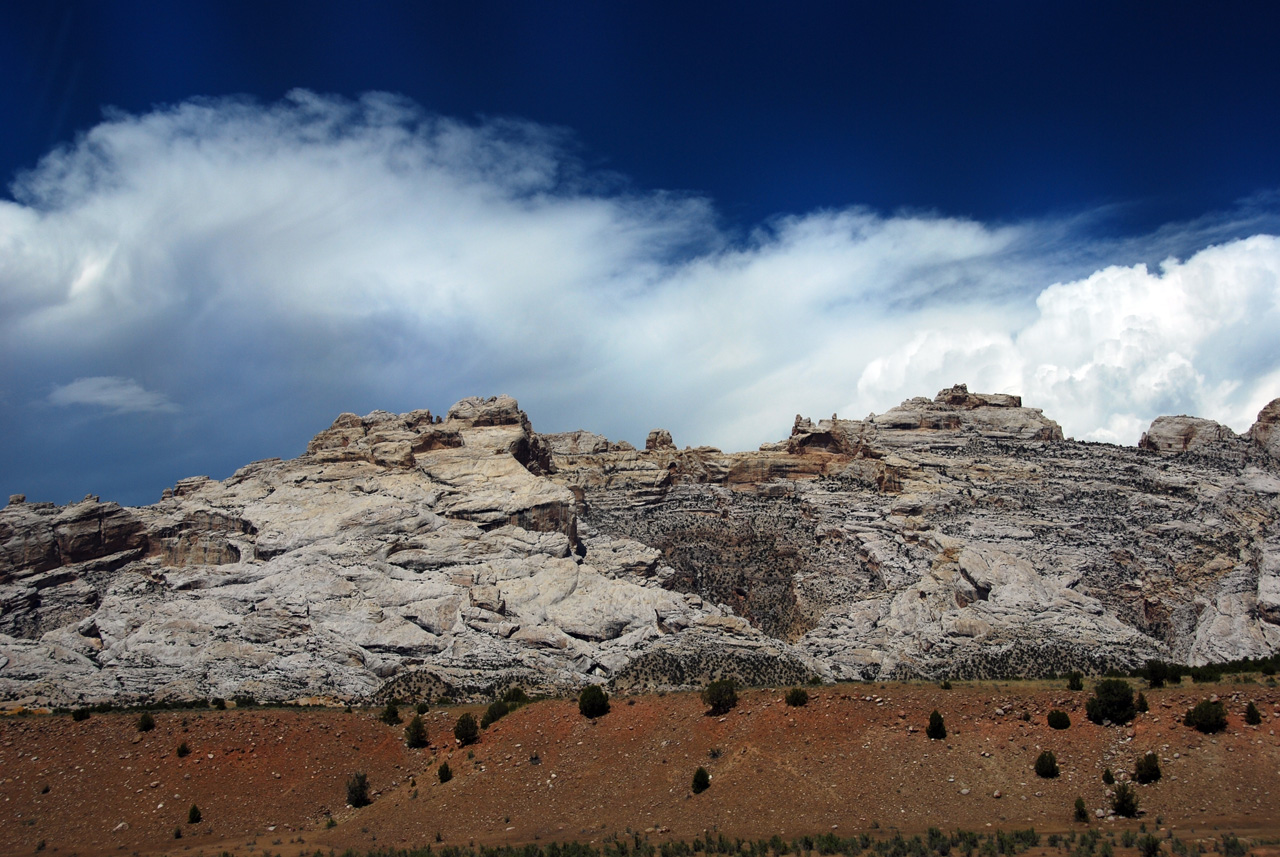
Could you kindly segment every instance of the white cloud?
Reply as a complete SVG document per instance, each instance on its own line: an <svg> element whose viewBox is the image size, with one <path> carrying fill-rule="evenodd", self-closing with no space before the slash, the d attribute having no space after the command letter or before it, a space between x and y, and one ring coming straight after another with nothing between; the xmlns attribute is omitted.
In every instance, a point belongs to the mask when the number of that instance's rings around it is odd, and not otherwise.
<svg viewBox="0 0 1280 857"><path fill-rule="evenodd" d="M1222 222L1163 228L1149 243L1091 241L1074 222L989 224L928 214L883 215L856 208L783 218L742 239L723 232L707 200L619 190L617 181L591 175L563 151L564 133L511 121L471 125L431 116L396 98L374 94L354 103L298 91L277 105L201 100L141 116L115 115L19 179L12 202L0 202L0 347L3 364L47 385L106 364L149 379L153 393L127 379L82 378L54 392L64 401L135 410L174 407L254 432L266 420L316 430L315 416L369 406L446 408L458 395L516 394L542 431L583 426L638 441L656 424L673 429L677 442L741 448L784 435L795 413L859 416L963 380L973 389L1021 393L1076 436L1131 442L1158 413L1187 410L1245 429L1262 403L1279 394L1280 243L1269 234L1205 247L1197 235L1221 236ZM1135 261L1172 247L1186 255L1151 270Z"/></svg>
<svg viewBox="0 0 1280 857"><path fill-rule="evenodd" d="M179 409L163 395L147 390L135 380L128 378L101 376L77 378L68 384L55 386L48 397L48 403L61 406L87 405L109 409L115 413L160 412L174 412Z"/></svg>

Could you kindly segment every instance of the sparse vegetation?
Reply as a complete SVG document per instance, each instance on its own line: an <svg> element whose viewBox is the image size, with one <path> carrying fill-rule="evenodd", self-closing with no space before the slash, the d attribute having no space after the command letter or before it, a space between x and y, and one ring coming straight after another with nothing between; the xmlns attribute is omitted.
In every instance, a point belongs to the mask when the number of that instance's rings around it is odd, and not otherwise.
<svg viewBox="0 0 1280 857"><path fill-rule="evenodd" d="M932 740L942 740L946 738L947 733L943 718L939 711L935 709L931 712L928 724L926 730L926 736Z"/></svg>
<svg viewBox="0 0 1280 857"><path fill-rule="evenodd" d="M1154 752L1148 752L1138 760L1135 767L1134 780L1138 783L1144 785L1158 781L1162 776L1158 758Z"/></svg>
<svg viewBox="0 0 1280 857"><path fill-rule="evenodd" d="M1095 687L1094 695L1086 701L1086 715L1091 722L1101 725L1107 723L1115 725L1123 725L1129 723L1136 715L1132 688L1126 681L1116 678L1108 678L1099 681Z"/></svg>
<svg viewBox="0 0 1280 857"><path fill-rule="evenodd" d="M370 804L367 776L364 772L356 772L348 779L346 785L347 803L354 808L364 807Z"/></svg>
<svg viewBox="0 0 1280 857"><path fill-rule="evenodd" d="M428 746L428 736L427 729L421 715L415 714L405 729L405 737L406 745L411 748L422 748Z"/></svg>
<svg viewBox="0 0 1280 857"><path fill-rule="evenodd" d="M584 687L579 696L578 702L580 713L584 716L592 719L600 717L610 712L609 697L600 685L591 684Z"/></svg>
<svg viewBox="0 0 1280 857"><path fill-rule="evenodd" d="M1071 724L1069 715L1065 711L1054 709L1049 712L1047 716L1047 722L1048 726L1056 730L1063 730L1069 728Z"/></svg>
<svg viewBox="0 0 1280 857"><path fill-rule="evenodd" d="M1078 796L1075 800L1074 809L1074 821L1087 823L1089 819L1089 814L1083 798Z"/></svg>
<svg viewBox="0 0 1280 857"><path fill-rule="evenodd" d="M805 689L798 687L794 687L789 690L785 697L785 701L788 706L795 707L801 707L807 705L809 699L809 695Z"/></svg>
<svg viewBox="0 0 1280 857"><path fill-rule="evenodd" d="M1225 707L1220 701L1216 702L1204 698L1186 713L1183 724L1206 734L1210 734L1224 731L1227 725Z"/></svg>
<svg viewBox="0 0 1280 857"><path fill-rule="evenodd" d="M1157 837L1151 834L1147 834L1138 838L1136 845L1139 852L1143 857L1157 857L1161 852L1161 842Z"/></svg>
<svg viewBox="0 0 1280 857"><path fill-rule="evenodd" d="M1116 787L1111 799L1111 806L1114 813L1119 816L1131 818L1136 817L1139 811L1139 801L1135 790L1129 783L1120 783Z"/></svg>
<svg viewBox="0 0 1280 857"><path fill-rule="evenodd" d="M699 766L695 772L692 782L691 789L694 794L699 794L707 790L710 785L710 777L707 771L704 767Z"/></svg>
<svg viewBox="0 0 1280 857"><path fill-rule="evenodd" d="M709 706L708 715L723 715L736 706L738 701L736 684L732 679L726 678L712 681L703 689L701 696L702 702Z"/></svg>
<svg viewBox="0 0 1280 857"><path fill-rule="evenodd" d="M136 723L136 727L139 732L145 732L152 731L155 727L155 721L150 712L143 712L140 716Z"/></svg>
<svg viewBox="0 0 1280 857"><path fill-rule="evenodd" d="M440 764L437 770L437 775L440 783L444 784L448 782L453 778L453 774L447 761Z"/></svg>
<svg viewBox="0 0 1280 857"><path fill-rule="evenodd" d="M455 724L454 731L454 736L461 746L467 746L476 742L479 738L479 727L474 717L469 713L463 713L458 719Z"/></svg>
<svg viewBox="0 0 1280 857"><path fill-rule="evenodd" d="M1055 754L1051 751L1045 750L1039 754L1034 764L1035 772L1039 777L1049 779L1058 777L1060 773Z"/></svg>

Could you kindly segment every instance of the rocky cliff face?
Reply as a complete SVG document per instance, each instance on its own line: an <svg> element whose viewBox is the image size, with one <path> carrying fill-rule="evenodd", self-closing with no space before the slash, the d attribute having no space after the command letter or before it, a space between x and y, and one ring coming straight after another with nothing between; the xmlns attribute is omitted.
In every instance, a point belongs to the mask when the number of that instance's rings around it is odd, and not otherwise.
<svg viewBox="0 0 1280 857"><path fill-rule="evenodd" d="M539 436L510 397L463 400L442 419L426 411L341 416L295 460L254 462L221 483L201 477L181 481L154 506L127 509L92 498L63 508L14 499L0 514L0 696L59 704L116 699L227 697L356 699L487 692L511 683L561 690L600 680L617 687L689 685L723 673L770 684L825 678L1029 674L1130 665L1154 656L1193 664L1280 651L1280 400L1266 407L1248 435L1188 417L1159 418L1137 449L1065 441L1057 424L1012 396L972 394L961 385L863 420L796 420L790 438L746 454L676 447L669 433L656 429L642 450L586 432Z"/></svg>

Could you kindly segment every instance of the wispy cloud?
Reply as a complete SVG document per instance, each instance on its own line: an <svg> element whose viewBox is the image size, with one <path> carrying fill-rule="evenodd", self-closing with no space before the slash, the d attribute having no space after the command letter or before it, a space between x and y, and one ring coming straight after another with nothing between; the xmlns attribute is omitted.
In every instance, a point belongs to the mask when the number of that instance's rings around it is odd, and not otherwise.
<svg viewBox="0 0 1280 857"><path fill-rule="evenodd" d="M12 202L0 202L0 354L7 387L24 379L50 385L106 365L148 380L149 391L128 378L85 377L56 389L49 401L130 410L169 411L179 389L187 416L248 432L274 430L304 439L326 416L363 407L445 407L462 394L515 394L544 431L581 426L636 440L656 424L672 429L678 442L742 448L784 435L795 413L861 415L963 380L975 389L1021 393L1076 436L1132 443L1152 417L1168 411L1202 414L1243 430L1280 386L1280 248L1275 207L1262 197L1239 210L1124 240L1099 238L1097 217L990 224L929 213L883 214L855 207L782 218L744 235L725 230L707 199L631 189L615 176L596 176L565 152L565 133L518 121L463 123L431 115L391 95L371 95L354 102L299 92L266 107L239 100L194 101L138 116L116 114L15 181Z"/></svg>
<svg viewBox="0 0 1280 857"><path fill-rule="evenodd" d="M115 413L176 412L178 407L162 395L145 389L136 381L129 378L97 376L76 379L68 384L55 386L47 398L50 404L61 406L91 406L107 409Z"/></svg>

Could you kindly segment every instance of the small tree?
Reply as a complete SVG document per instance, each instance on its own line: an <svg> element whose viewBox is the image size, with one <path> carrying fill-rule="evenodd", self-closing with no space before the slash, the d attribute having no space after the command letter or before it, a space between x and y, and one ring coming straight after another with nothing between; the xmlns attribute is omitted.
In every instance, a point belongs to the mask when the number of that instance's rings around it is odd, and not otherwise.
<svg viewBox="0 0 1280 857"><path fill-rule="evenodd" d="M935 709L931 712L928 725L926 729L926 736L932 740L941 740L945 739L947 734L943 718L939 711Z"/></svg>
<svg viewBox="0 0 1280 857"><path fill-rule="evenodd" d="M1245 712L1245 723L1248 725L1257 725L1261 724L1261 715L1259 710L1253 701L1250 701Z"/></svg>
<svg viewBox="0 0 1280 857"><path fill-rule="evenodd" d="M486 729L490 725L508 714L510 709L507 703L501 700L497 700L489 705L481 721L481 727Z"/></svg>
<svg viewBox="0 0 1280 857"><path fill-rule="evenodd" d="M405 737L406 745L411 748L422 748L428 746L428 735L426 727L421 716L415 714L409 723L405 730Z"/></svg>
<svg viewBox="0 0 1280 857"><path fill-rule="evenodd" d="M446 760L440 764L437 771L439 782L443 784L448 782L453 778L453 774Z"/></svg>
<svg viewBox="0 0 1280 857"><path fill-rule="evenodd" d="M785 701L788 706L795 707L801 707L807 705L809 698L807 691L801 687L790 688L785 697Z"/></svg>
<svg viewBox="0 0 1280 857"><path fill-rule="evenodd" d="M454 728L454 734L456 739L462 746L466 746L476 742L479 737L479 727L474 717L469 713L463 713L458 719Z"/></svg>
<svg viewBox="0 0 1280 857"><path fill-rule="evenodd" d="M1068 690L1075 691L1079 691L1083 690L1082 673L1078 672L1071 672L1068 677Z"/></svg>
<svg viewBox="0 0 1280 857"><path fill-rule="evenodd" d="M1056 730L1063 730L1069 728L1071 724L1069 716L1066 712L1055 709L1049 712L1047 716L1047 722L1050 727Z"/></svg>
<svg viewBox="0 0 1280 857"><path fill-rule="evenodd" d="M143 712L136 723L137 731L144 732L152 731L155 727L155 721L150 712Z"/></svg>
<svg viewBox="0 0 1280 857"><path fill-rule="evenodd" d="M1154 835L1149 833L1138 838L1136 843L1139 853L1144 857L1157 857L1161 852L1161 841Z"/></svg>
<svg viewBox="0 0 1280 857"><path fill-rule="evenodd" d="M1226 719L1225 706L1220 702L1214 702L1207 699L1201 701L1185 715L1184 724L1206 734L1220 732L1226 729Z"/></svg>
<svg viewBox="0 0 1280 857"><path fill-rule="evenodd" d="M1106 767L1102 775L1102 782L1106 785L1113 785L1115 782L1114 774L1109 767Z"/></svg>
<svg viewBox="0 0 1280 857"><path fill-rule="evenodd" d="M1045 750L1039 754L1035 762L1035 773L1042 778L1057 778L1060 772L1055 756L1051 751Z"/></svg>
<svg viewBox="0 0 1280 857"><path fill-rule="evenodd" d="M1136 699L1135 706L1136 713L1145 713L1149 712L1149 706L1144 693L1139 692Z"/></svg>
<svg viewBox="0 0 1280 857"><path fill-rule="evenodd" d="M349 778L346 785L347 795L347 803L354 808L366 807L370 803L367 778L366 774L362 772L356 772Z"/></svg>
<svg viewBox="0 0 1280 857"><path fill-rule="evenodd" d="M187 821L188 824L199 824L202 820L202 812L194 802L189 809Z"/></svg>
<svg viewBox="0 0 1280 857"><path fill-rule="evenodd" d="M607 714L610 710L609 698L603 688L595 684L590 684L583 688L579 696L578 702L580 713L587 718L594 719Z"/></svg>
<svg viewBox="0 0 1280 857"><path fill-rule="evenodd" d="M704 767L699 766L695 772L692 783L691 789L694 794L699 794L709 788L710 784L710 777L707 771Z"/></svg>
<svg viewBox="0 0 1280 857"><path fill-rule="evenodd" d="M397 725L403 721L395 701L388 701L385 707L379 716L382 721L388 725Z"/></svg>
<svg viewBox="0 0 1280 857"><path fill-rule="evenodd" d="M513 686L506 691L502 696L502 700L512 707L526 704L530 702L530 699L525 691L519 686Z"/></svg>
<svg viewBox="0 0 1280 857"><path fill-rule="evenodd" d="M1136 714L1131 685L1120 679L1111 678L1099 681L1095 688L1094 696L1086 701L1086 714L1089 720L1097 724L1108 722L1117 725L1122 725L1132 721Z"/></svg>
<svg viewBox="0 0 1280 857"><path fill-rule="evenodd" d="M1168 665L1159 660L1147 660L1144 672L1150 688L1159 688L1164 687L1169 675L1169 670Z"/></svg>
<svg viewBox="0 0 1280 857"><path fill-rule="evenodd" d="M723 715L736 706L738 701L736 690L736 683L730 678L713 680L701 691L701 698L704 704L709 705L708 715Z"/></svg>
<svg viewBox="0 0 1280 857"><path fill-rule="evenodd" d="M429 709L429 705L426 701L421 701L416 704L415 710L417 714L421 715L427 713Z"/></svg>
<svg viewBox="0 0 1280 857"><path fill-rule="evenodd" d="M1114 813L1123 817L1137 817L1139 810L1139 802L1136 792L1129 783L1121 783L1116 788L1111 799L1111 805Z"/></svg>
<svg viewBox="0 0 1280 857"><path fill-rule="evenodd" d="M1152 752L1148 752L1136 762L1134 777L1135 781L1143 785L1155 782L1161 779L1162 774L1156 754Z"/></svg>
<svg viewBox="0 0 1280 857"><path fill-rule="evenodd" d="M1077 797L1074 806L1074 817L1077 822L1082 822L1087 823L1089 819L1088 810L1082 797Z"/></svg>
<svg viewBox="0 0 1280 857"><path fill-rule="evenodd" d="M90 711L86 708L78 708L72 711L72 719L77 722L81 722L90 718Z"/></svg>

